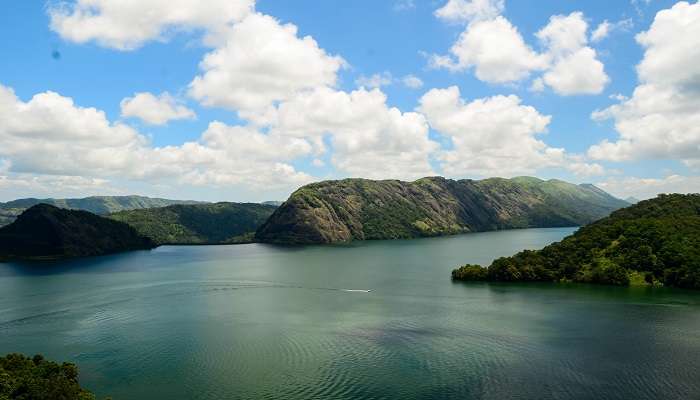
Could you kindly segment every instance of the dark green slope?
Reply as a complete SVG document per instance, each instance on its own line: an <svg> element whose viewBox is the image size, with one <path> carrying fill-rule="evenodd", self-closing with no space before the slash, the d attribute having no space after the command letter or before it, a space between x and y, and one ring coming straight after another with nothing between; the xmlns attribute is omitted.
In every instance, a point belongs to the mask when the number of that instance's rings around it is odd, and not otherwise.
<svg viewBox="0 0 700 400"><path fill-rule="evenodd" d="M250 242L257 228L261 226L274 211L276 206L253 203L217 203L213 204L177 205L159 208L153 208L118 212L110 215L109 218L129 224L143 235L149 237L158 244L217 244Z"/></svg>
<svg viewBox="0 0 700 400"><path fill-rule="evenodd" d="M7 400L19 399L28 400L95 400L95 395L80 387L77 367L71 363L65 363L60 364L46 360L38 354L31 358L18 354L9 354L0 358L0 399Z"/></svg>
<svg viewBox="0 0 700 400"><path fill-rule="evenodd" d="M0 229L0 259L54 259L76 257L93 256L139 249L149 249L155 246L151 240L139 234L129 225L98 216L87 211L61 209L50 205L38 204L26 210L11 224Z"/></svg>
<svg viewBox="0 0 700 400"><path fill-rule="evenodd" d="M257 232L256 239L263 242L282 243L328 243L354 240L407 238L513 228L571 226L586 224L628 204L591 185L576 185L554 180L547 181L525 177L512 179L462 180L456 181L438 177L430 177L408 182L394 180L376 181L361 179L347 179L339 181L328 181L307 185L296 191L270 218Z"/></svg>
<svg viewBox="0 0 700 400"><path fill-rule="evenodd" d="M0 226L6 225L12 222L17 216L30 207L39 204L48 204L59 208L83 210L102 215L126 210L161 207L177 204L200 204L200 202L173 200L140 196L94 196L92 197L72 199L40 199L32 198L20 199L4 203L0 203Z"/></svg>
<svg viewBox="0 0 700 400"><path fill-rule="evenodd" d="M685 195L676 194L660 196L617 211L607 217L582 228L572 235L539 251L523 251L511 257L497 259L487 270L471 264L453 271L453 278L460 280L519 281L570 281L621 285L636 284L662 284L687 288L700 289L700 194Z"/></svg>

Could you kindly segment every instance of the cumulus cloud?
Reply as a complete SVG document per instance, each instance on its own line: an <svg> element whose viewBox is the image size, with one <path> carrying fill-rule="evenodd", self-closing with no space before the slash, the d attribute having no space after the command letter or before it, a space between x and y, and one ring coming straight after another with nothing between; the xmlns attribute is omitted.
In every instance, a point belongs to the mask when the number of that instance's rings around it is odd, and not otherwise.
<svg viewBox="0 0 700 400"><path fill-rule="evenodd" d="M345 63L341 57L328 55L311 36L301 38L297 36L297 27L292 24L282 24L273 17L260 14L252 14L231 29L223 45L206 55L200 65L202 73L189 84L189 94L204 105L226 108L237 111L243 115L260 114L274 102L288 99L297 92L325 86L335 86L337 78L337 72Z"/></svg>
<svg viewBox="0 0 700 400"><path fill-rule="evenodd" d="M428 138L428 124L422 115L412 112L403 112L386 104L386 95L378 89L368 90L363 88L350 92L339 91L329 88L320 88L312 92L303 93L279 106L276 122L271 128L272 133L304 138L315 144L317 153L326 151L323 139L328 136L332 149L331 162L342 174L370 178L384 178L388 177L411 179L434 174L429 162L430 154L438 149L438 144Z"/></svg>
<svg viewBox="0 0 700 400"><path fill-rule="evenodd" d="M679 2L671 8L658 12L649 30L636 35L637 42L645 48L643 59L637 67L639 83L630 98L608 108L594 112L591 117L597 120L613 119L619 138L614 141L605 140L587 150L589 156L595 159L620 161L636 159L679 159L693 167L700 165L700 76L700 24L700 3Z"/></svg>
<svg viewBox="0 0 700 400"><path fill-rule="evenodd" d="M244 18L253 11L255 0L209 0L204 8L199 0L146 0L134 1L112 0L78 0L73 3L62 2L53 4L48 8L51 29L67 40L78 43L95 42L100 46L122 50L132 50L140 47L150 40L165 41L172 31L206 30L207 34L206 39L210 42L215 42L217 36L227 29L231 24Z"/></svg>
<svg viewBox="0 0 700 400"><path fill-rule="evenodd" d="M663 178L616 177L595 184L601 188L620 198L634 197L638 199L646 199L654 197L660 193L700 193L700 176L669 175Z"/></svg>
<svg viewBox="0 0 700 400"><path fill-rule="evenodd" d="M505 17L499 16L494 19L481 21L470 24L451 48L449 56L431 56L430 61L431 66L435 68L445 68L452 71L463 71L473 67L476 75L480 80L492 83L504 83L518 81L528 77L532 71L545 69L547 65L547 58L537 53L526 44L518 30Z"/></svg>
<svg viewBox="0 0 700 400"><path fill-rule="evenodd" d="M167 92L165 92L157 96L147 92L142 92L122 100L120 104L121 112L122 117L129 118L138 118L147 123L153 125L166 125L170 120L191 119L196 117L194 111L177 102L178 101Z"/></svg>
<svg viewBox="0 0 700 400"><path fill-rule="evenodd" d="M52 92L39 93L27 102L20 100L11 89L0 85L0 118L4 121L0 128L0 153L5 169L3 176L10 174L30 174L91 179L121 178L148 181L161 181L166 180L195 185L203 184L218 185L241 184L251 186L293 186L313 180L309 175L297 171L287 162L311 153L312 145L303 139L262 133L252 127L230 126L214 121L197 141L187 142L178 146L153 147L145 137L127 125L110 122L103 111L77 106L71 99Z"/></svg>
<svg viewBox="0 0 700 400"><path fill-rule="evenodd" d="M443 20L450 22L471 22L483 20L490 20L500 15L505 10L505 0L449 0L444 6L435 11L435 16Z"/></svg>
<svg viewBox="0 0 700 400"><path fill-rule="evenodd" d="M532 49L525 41L516 27L499 13L504 9L493 5L499 2L482 1L478 2L466 2L462 0L449 2L435 14L444 19L446 15L459 15L457 4L470 4L470 9L489 10L489 12L477 13L480 17L476 17L471 14L463 19L470 22L446 55L432 55L429 59L429 64L434 68L444 68L454 72L473 68L478 79L491 83L512 83L527 79L533 72L544 71L544 75L535 79L529 88L535 92L543 91L547 85L560 95L600 94L609 81L603 65L597 58L596 50L588 46L588 25L581 12L573 12L567 16L561 15L552 16L546 26L535 34L546 51L540 53Z"/></svg>
<svg viewBox="0 0 700 400"><path fill-rule="evenodd" d="M573 12L567 16L559 15L551 17L549 23L535 35L548 48L548 55L553 60L550 69L546 71L542 78L543 83L547 85L560 95L595 94L601 93L610 80L605 72L603 63L599 61L595 50L587 45L587 35L588 25L581 12Z"/></svg>
<svg viewBox="0 0 700 400"><path fill-rule="evenodd" d="M440 159L447 174L454 176L477 175L485 176L500 175L510 176L531 173L542 168L562 165L566 159L564 149L550 147L536 137L546 131L552 117L539 113L535 108L521 104L521 99L514 95L506 96L495 96L467 102L461 98L459 88L453 86L446 89L432 89L420 99L419 111L426 115L431 126L452 141L453 148L442 152Z"/></svg>

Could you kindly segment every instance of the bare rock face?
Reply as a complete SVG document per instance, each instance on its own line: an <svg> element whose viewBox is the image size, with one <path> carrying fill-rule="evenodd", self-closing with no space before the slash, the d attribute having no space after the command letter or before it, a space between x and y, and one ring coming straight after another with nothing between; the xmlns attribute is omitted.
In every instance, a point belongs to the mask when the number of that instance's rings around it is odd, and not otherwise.
<svg viewBox="0 0 700 400"><path fill-rule="evenodd" d="M470 180L451 180L439 177L430 177L411 182L392 180L376 181L361 179L349 179L316 183L302 187L290 196L257 231L256 241L285 244L336 243L355 240L392 239L446 235L468 232L515 228L576 226L586 224L606 216L611 212L628 204L591 185L577 185L555 180L546 181L527 177L508 179L495 178L478 181Z"/></svg>

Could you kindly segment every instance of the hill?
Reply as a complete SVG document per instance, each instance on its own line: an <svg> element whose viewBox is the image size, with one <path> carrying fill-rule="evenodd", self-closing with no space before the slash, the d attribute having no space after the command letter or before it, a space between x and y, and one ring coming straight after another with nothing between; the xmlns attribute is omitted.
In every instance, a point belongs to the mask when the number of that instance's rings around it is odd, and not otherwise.
<svg viewBox="0 0 700 400"><path fill-rule="evenodd" d="M110 214L109 218L126 223L133 227L141 234L150 238L158 244L210 244L243 243L252 241L256 229L264 223L275 210L276 206L253 203L217 203L213 204L177 205L159 208L154 208L126 211Z"/></svg>
<svg viewBox="0 0 700 400"><path fill-rule="evenodd" d="M524 177L509 179L495 178L483 180L451 180L439 177L431 177L409 182L393 180L376 181L361 179L349 179L316 183L299 188L270 218L256 233L256 241L276 243L328 243L372 239L392 239L453 234L468 232L515 228L576 226L586 224L607 215L612 211L629 205L592 185L576 185L556 180L544 181L536 178Z"/></svg>
<svg viewBox="0 0 700 400"><path fill-rule="evenodd" d="M77 400L95 400L95 395L80 387L78 377L78 369L73 363L64 363L60 364L46 360L39 354L31 358L18 354L9 354L0 358L0 399L54 399Z"/></svg>
<svg viewBox="0 0 700 400"><path fill-rule="evenodd" d="M700 194L683 195L673 194L660 196L614 212L608 217L580 229L572 235L539 251L523 251L511 257L497 259L486 269L473 265L468 265L453 271L453 278L459 280L518 281L569 281L618 285L641 284L660 284L700 290Z"/></svg>
<svg viewBox="0 0 700 400"><path fill-rule="evenodd" d="M127 210L160 207L176 204L198 204L201 202L173 200L140 196L94 196L94 197L67 199L55 199L51 198L43 199L30 198L14 200L4 203L0 203L0 226L6 225L15 220L15 218L25 210L37 204L48 204L59 208L83 210L96 214L101 215Z"/></svg>
<svg viewBox="0 0 700 400"><path fill-rule="evenodd" d="M138 249L149 249L155 246L151 240L139 234L129 225L99 216L86 211L61 209L50 205L38 204L26 210L12 223L0 229L0 259L54 259L100 255Z"/></svg>

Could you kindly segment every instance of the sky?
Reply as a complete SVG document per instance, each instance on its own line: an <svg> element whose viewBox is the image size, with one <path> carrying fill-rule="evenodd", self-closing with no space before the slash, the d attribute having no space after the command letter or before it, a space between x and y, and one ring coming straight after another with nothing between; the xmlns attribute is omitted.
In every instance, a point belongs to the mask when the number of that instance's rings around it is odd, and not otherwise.
<svg viewBox="0 0 700 400"><path fill-rule="evenodd" d="M458 179L528 176L594 184L619 197L649 198L663 192L700 192L700 3L657 0L582 1L564 0L172 0L29 0L5 2L0 24L0 202L23 197L73 197L134 194L181 199L220 201L282 200L301 185L320 180L352 177L408 180L437 175Z"/></svg>

